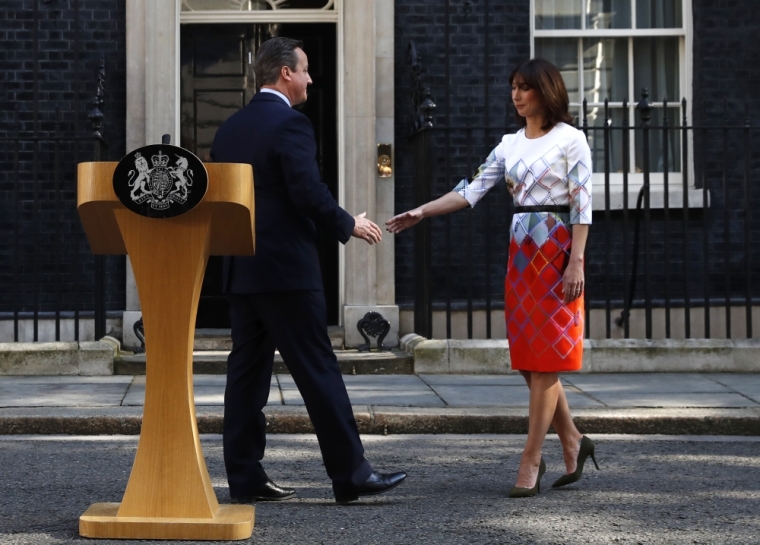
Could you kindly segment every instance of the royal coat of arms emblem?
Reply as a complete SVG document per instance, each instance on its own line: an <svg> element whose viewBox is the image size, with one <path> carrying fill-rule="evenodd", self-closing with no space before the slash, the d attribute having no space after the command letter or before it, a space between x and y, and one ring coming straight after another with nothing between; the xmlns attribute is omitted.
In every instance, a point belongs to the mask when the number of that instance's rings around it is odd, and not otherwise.
<svg viewBox="0 0 760 545"><path fill-rule="evenodd" d="M182 148L164 144L143 147L129 153L119 164L114 173L114 189L123 205L139 214L151 217L172 217L188 211L201 201L207 189L207 172L201 161L195 155Z"/></svg>

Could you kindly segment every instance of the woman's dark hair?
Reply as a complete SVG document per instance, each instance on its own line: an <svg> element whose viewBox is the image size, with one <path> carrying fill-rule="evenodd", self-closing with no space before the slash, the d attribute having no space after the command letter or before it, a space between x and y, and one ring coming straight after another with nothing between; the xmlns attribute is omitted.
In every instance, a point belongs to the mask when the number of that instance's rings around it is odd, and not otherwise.
<svg viewBox="0 0 760 545"><path fill-rule="evenodd" d="M516 79L525 84L528 88L536 90L545 107L545 122L541 129L550 129L560 122L572 124L573 118L569 112L569 98L563 79L558 69L553 64L546 60L538 58L533 58L519 65L513 70L509 77L510 87ZM527 120L516 112L516 119L519 126L526 127Z"/></svg>
<svg viewBox="0 0 760 545"><path fill-rule="evenodd" d="M286 66L295 72L298 58L295 48L303 48L303 43L297 40L283 37L275 37L264 42L259 46L254 63L254 74L256 82L256 86L260 89L262 85L271 85L277 83L282 66Z"/></svg>

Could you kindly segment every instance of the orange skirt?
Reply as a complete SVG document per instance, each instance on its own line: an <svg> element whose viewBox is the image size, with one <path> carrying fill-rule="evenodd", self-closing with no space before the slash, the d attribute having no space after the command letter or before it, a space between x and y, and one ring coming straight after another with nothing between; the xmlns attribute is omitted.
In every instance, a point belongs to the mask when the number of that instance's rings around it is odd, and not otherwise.
<svg viewBox="0 0 760 545"><path fill-rule="evenodd" d="M505 282L505 314L507 335L510 349L511 366L514 370L544 372L578 371L582 365L584 318L584 300L582 296L568 304L563 303L562 278L569 259L572 244L571 231L563 219L568 215L540 212L515 214L512 224L509 257Z"/></svg>

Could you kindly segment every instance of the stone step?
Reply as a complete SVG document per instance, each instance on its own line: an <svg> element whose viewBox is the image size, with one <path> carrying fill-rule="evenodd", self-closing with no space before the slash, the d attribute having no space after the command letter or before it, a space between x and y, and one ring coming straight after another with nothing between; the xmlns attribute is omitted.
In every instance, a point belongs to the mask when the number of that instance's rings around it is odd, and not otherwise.
<svg viewBox="0 0 760 545"><path fill-rule="evenodd" d="M195 335L194 348L195 351L230 351L232 348L231 334L230 329L196 329ZM332 347L335 349L342 349L344 342L344 328L337 326L328 326L328 333L330 337Z"/></svg>
<svg viewBox="0 0 760 545"><path fill-rule="evenodd" d="M386 352L359 352L355 350L336 350L335 353L342 373L347 375L356 374L414 374L414 358L405 352L395 350ZM193 356L193 373L198 374L225 374L229 350L195 350ZM145 354L138 355L121 355L114 358L114 375L141 375L145 374L146 365ZM287 374L288 370L283 362L279 352L275 352L274 374Z"/></svg>

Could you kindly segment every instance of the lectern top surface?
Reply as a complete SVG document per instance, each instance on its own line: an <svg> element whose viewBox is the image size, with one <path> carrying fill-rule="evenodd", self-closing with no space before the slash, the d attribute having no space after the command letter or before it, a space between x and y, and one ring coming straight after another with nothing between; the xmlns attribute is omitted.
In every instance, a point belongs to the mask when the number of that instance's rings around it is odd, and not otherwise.
<svg viewBox="0 0 760 545"><path fill-rule="evenodd" d="M210 255L253 255L255 234L253 179L252 167L247 164L219 163L209 163L204 165L208 173L208 189L201 203L191 213L211 209L213 213L210 250ZM78 210L93 253L102 254L123 255L127 252L113 211L125 208L114 191L112 180L118 162L89 162L78 164ZM153 219L149 221L188 221L192 217L184 215L173 218Z"/></svg>

